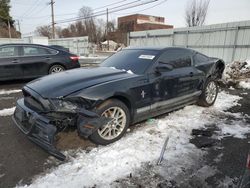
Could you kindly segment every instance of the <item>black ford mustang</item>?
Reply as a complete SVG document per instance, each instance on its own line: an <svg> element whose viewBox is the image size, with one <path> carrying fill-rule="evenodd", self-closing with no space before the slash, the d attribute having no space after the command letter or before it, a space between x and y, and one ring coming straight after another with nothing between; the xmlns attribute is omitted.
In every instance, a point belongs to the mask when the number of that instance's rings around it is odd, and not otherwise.
<svg viewBox="0 0 250 188"><path fill-rule="evenodd" d="M113 142L121 138L124 134L129 125L182 107L189 104L197 103L204 106L211 106L215 102L218 92L217 79L221 78L224 67L224 63L222 60L208 57L191 49L179 48L127 48L113 55L102 62L99 67L86 69L77 69L43 77L29 83L23 87L23 92L24 98L17 101L17 105L13 118L16 124L30 139L61 160L66 157L54 148L54 138L57 133L71 127L75 127L80 137L89 138L93 143L105 145Z"/></svg>

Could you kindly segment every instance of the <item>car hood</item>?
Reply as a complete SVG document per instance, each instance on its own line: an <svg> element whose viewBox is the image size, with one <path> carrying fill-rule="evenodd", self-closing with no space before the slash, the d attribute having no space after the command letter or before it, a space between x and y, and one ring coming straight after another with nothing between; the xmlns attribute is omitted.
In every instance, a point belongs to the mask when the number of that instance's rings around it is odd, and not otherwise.
<svg viewBox="0 0 250 188"><path fill-rule="evenodd" d="M127 73L126 71L115 69L108 67L98 67L96 68L85 69L83 68L75 69L43 77L35 80L27 84L26 86L36 92L44 98L53 98L64 97L68 95L83 89L100 84L121 79L129 78L135 76L135 75Z"/></svg>

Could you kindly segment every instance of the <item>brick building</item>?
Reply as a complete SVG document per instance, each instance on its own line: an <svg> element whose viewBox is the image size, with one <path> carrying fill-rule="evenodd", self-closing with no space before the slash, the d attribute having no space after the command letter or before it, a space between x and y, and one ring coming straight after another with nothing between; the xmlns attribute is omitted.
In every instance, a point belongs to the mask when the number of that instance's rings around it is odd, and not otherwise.
<svg viewBox="0 0 250 188"><path fill-rule="evenodd" d="M165 18L163 17L159 17L147 15L139 14L135 14L133 15L132 15L121 17L118 18L118 30L126 32L137 31L149 30L160 29L166 29L173 28L173 25L166 25L165 22Z"/></svg>
<svg viewBox="0 0 250 188"><path fill-rule="evenodd" d="M160 17L148 15L140 14L132 14L134 15L130 15L121 17L118 18L118 29L114 32L109 32L108 37L118 43L122 43L126 45L127 43L127 34L128 32L137 31L151 30L158 29L166 29L173 28L173 25L169 25L165 24L165 19L164 17Z"/></svg>

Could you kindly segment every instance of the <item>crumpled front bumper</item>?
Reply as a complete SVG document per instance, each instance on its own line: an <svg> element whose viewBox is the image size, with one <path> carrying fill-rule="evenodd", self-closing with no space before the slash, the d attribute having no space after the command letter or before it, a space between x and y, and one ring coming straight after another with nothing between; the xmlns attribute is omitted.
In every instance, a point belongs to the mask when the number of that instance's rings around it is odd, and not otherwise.
<svg viewBox="0 0 250 188"><path fill-rule="evenodd" d="M59 159L63 160L67 157L55 148L55 135L59 132L56 126L52 124L50 120L45 116L39 114L33 110L27 107L24 102L24 99L19 99L17 102L16 108L13 116L13 120L17 126L23 133L27 135L29 139L41 147L49 153ZM76 128L78 132L79 136L87 138L97 130L108 122L111 119L106 117L101 117L94 112L89 111L85 109L82 109L77 112Z"/></svg>
<svg viewBox="0 0 250 188"><path fill-rule="evenodd" d="M16 108L13 116L13 120L17 126L23 133L27 135L29 139L41 147L49 153L57 158L61 160L63 160L67 157L60 152L55 148L54 144L55 140L55 136L57 132L57 128L54 125L50 124L50 120L45 117L40 115L34 111L25 106L24 102L24 98L17 101L17 103Z"/></svg>

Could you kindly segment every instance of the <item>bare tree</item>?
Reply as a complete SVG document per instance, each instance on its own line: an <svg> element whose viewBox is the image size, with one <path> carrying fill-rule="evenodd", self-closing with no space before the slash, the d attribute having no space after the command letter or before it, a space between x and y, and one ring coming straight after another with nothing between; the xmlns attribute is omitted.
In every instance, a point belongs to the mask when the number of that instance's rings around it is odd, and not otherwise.
<svg viewBox="0 0 250 188"><path fill-rule="evenodd" d="M116 26L116 22L113 18L113 20L109 21L107 25L108 32L114 32L116 27L115 24Z"/></svg>
<svg viewBox="0 0 250 188"><path fill-rule="evenodd" d="M40 26L36 28L36 33L38 33L38 35L46 37L50 38L48 39L52 38L52 31L50 26L48 25L44 25L46 26Z"/></svg>
<svg viewBox="0 0 250 188"><path fill-rule="evenodd" d="M83 6L79 11L79 17L80 17L84 18L82 20L83 25L84 23L85 29L85 33L89 36L89 40L96 43L97 42L96 37L97 30L95 20L93 16L93 12L92 8L85 6Z"/></svg>
<svg viewBox="0 0 250 188"><path fill-rule="evenodd" d="M192 0L192 1L189 5L188 3L186 8L185 15L185 20L188 27L199 26L203 25L205 21L207 14L208 8L210 1L211 0Z"/></svg>
<svg viewBox="0 0 250 188"><path fill-rule="evenodd" d="M84 5L79 11L79 18L83 18L80 20L75 22L68 25L68 26L64 28L58 27L60 26L56 27L56 31L57 37L61 38L70 37L74 37L87 36L89 37L89 41L98 44L105 39L105 35L106 23L101 19L95 19L93 16L93 10L89 7L85 7ZM53 37L52 36L51 27L49 26L39 26L41 27L37 27L36 32L41 36L46 36L49 38ZM115 31L115 21L113 20L108 23L108 31L110 32Z"/></svg>

